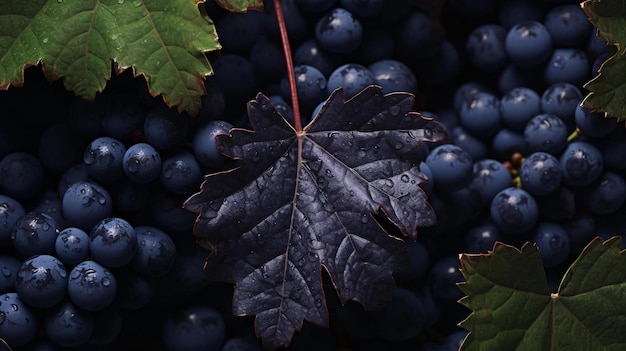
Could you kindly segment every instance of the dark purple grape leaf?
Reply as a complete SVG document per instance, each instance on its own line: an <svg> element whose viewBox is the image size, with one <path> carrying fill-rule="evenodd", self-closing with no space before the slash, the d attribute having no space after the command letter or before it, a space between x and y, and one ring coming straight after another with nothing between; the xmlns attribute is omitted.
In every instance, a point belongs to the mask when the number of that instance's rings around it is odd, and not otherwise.
<svg viewBox="0 0 626 351"><path fill-rule="evenodd" d="M358 300L367 309L379 309L389 301L395 285L392 275L407 263L408 253L401 239L389 235L372 215L382 213L407 236L416 239L417 227L435 225L435 215L419 185L426 177L419 171L415 157L424 142L441 140L447 136L440 125L411 111L415 98L409 93L383 94L379 86L370 86L346 102L343 90L334 91L316 118L299 133L275 110L267 97L261 94L248 104L248 114L254 130L232 129L230 135L217 136L217 141L224 154L239 161L236 169L207 175L200 191L185 202L185 208L199 214L194 230L198 243L210 251L204 270L211 280L235 282L233 310L236 315L256 315L255 328L265 347L273 349L289 344L295 330L300 330L304 319L320 326L328 326L328 313L322 288L321 266L329 273L341 301Z"/></svg>

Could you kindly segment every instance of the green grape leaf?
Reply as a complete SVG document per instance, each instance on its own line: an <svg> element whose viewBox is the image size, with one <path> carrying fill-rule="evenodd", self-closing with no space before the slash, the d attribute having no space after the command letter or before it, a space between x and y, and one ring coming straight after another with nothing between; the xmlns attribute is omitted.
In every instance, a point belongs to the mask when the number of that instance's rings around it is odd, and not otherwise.
<svg viewBox="0 0 626 351"><path fill-rule="evenodd" d="M476 350L486 351L497 350L625 350L626 343L626 306L623 302L626 291L626 257L621 250L621 237L614 237L603 242L598 236L589 244L565 273L557 293L549 292L539 250L535 244L527 243L519 250L514 247L497 242L492 252L485 254L464 254L460 256L462 273L467 281L458 285L466 295L459 302L473 311L460 325L470 331L461 348L465 351Z"/></svg>
<svg viewBox="0 0 626 351"><path fill-rule="evenodd" d="M246 12L249 10L263 11L264 6L262 0L215 0L216 3L221 7L229 11L234 12Z"/></svg>
<svg viewBox="0 0 626 351"><path fill-rule="evenodd" d="M626 51L624 47L626 40L626 2L613 0L587 0L582 3L582 8L587 14L590 20L597 28L597 34L617 49L615 54L605 61L601 66L598 74L583 87L589 91L582 105L596 111L604 112L606 117L617 117L620 122L626 120L626 106L622 97L626 95L626 65L624 55Z"/></svg>
<svg viewBox="0 0 626 351"><path fill-rule="evenodd" d="M102 92L111 76L112 62L119 71L131 69L136 76L144 75L153 96L161 94L166 104L195 115L201 106L201 96L205 93L204 78L213 72L205 53L220 48L214 25L198 5L202 1L182 0L36 0L29 1L5 0L0 2L0 22L4 24L0 30L0 89L7 89L10 85L20 86L24 84L24 70L26 66L41 64L47 78L52 81L62 77L66 88L89 100L93 100L97 92Z"/></svg>

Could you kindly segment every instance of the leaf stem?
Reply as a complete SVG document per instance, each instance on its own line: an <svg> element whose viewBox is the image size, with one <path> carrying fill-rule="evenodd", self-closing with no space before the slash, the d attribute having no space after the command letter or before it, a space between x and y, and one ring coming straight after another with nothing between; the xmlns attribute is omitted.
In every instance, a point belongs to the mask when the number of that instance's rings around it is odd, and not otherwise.
<svg viewBox="0 0 626 351"><path fill-rule="evenodd" d="M294 127L297 133L302 132L302 128L299 104L297 93L296 82L292 54L290 47L284 14L283 13L280 0L274 0L273 2L279 27L283 50L286 62L287 73L290 90L294 121Z"/></svg>

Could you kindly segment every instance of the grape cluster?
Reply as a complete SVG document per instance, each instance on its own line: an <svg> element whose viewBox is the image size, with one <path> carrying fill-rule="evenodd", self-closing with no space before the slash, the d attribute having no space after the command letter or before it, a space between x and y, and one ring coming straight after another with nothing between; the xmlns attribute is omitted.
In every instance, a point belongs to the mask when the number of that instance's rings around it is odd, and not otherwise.
<svg viewBox="0 0 626 351"><path fill-rule="evenodd" d="M416 94L416 110L442 124L448 130L449 140L424 146L420 168L430 180L422 186L438 216L438 226L421 230L419 240L407 242L411 260L410 270L399 273L392 302L381 311L366 311L356 302L342 306L332 290L325 293L331 318L330 330L306 324L287 349L308 350L456 350L467 333L456 326L469 312L456 302L462 295L455 283L462 281L457 253L486 253L496 240L517 245L529 240L538 244L553 290L565 268L594 235L624 234L626 133L623 125L579 106L586 92L581 86L593 76L611 50L597 35L578 4L572 1L472 0L447 0L441 9L416 0L282 0L292 48L301 114L313 120L329 93L342 86L348 99L370 84L380 85L386 93L404 91ZM252 320L231 315L232 285L206 282L202 270L206 252L195 243L191 232L196 215L181 209L183 201L198 190L204 174L229 168L233 164L218 152L214 137L235 126L249 128L245 104L261 90L288 121L294 119L273 2L267 0L265 12L228 13L210 1L202 4L215 22L223 50L210 56L216 74L208 78L201 113L193 118L166 107L146 91L145 82L126 73L116 76L93 104L67 94L60 83L48 84L36 69L26 69L26 87L0 92L0 336L15 350L108 349L205 350L263 350L253 334Z"/></svg>

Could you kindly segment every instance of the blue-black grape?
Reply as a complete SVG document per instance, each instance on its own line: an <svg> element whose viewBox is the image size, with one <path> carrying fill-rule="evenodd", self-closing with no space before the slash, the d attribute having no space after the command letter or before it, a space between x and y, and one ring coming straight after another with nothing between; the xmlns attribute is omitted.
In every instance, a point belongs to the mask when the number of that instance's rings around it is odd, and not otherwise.
<svg viewBox="0 0 626 351"><path fill-rule="evenodd" d="M552 114L562 119L567 126L569 131L572 131L575 125L574 114L576 109L583 97L582 93L578 87L570 83L564 82L559 82L551 85L544 91L541 97L541 108L543 113Z"/></svg>
<svg viewBox="0 0 626 351"><path fill-rule="evenodd" d="M18 272L15 283L15 288L22 301L34 307L41 308L49 308L61 301L66 296L68 277L67 271L63 263L53 256L49 255L36 255L29 258L22 263Z"/></svg>
<svg viewBox="0 0 626 351"><path fill-rule="evenodd" d="M114 138L106 137L100 137L92 141L86 148L83 157L83 161L87 166L88 175L95 180L102 182L112 182L120 178L123 174L123 170L122 166L124 154L126 153L126 148L122 142Z"/></svg>
<svg viewBox="0 0 626 351"><path fill-rule="evenodd" d="M538 217L538 208L535 199L527 192L520 188L510 187L501 191L495 195L491 203L490 209L491 219L502 232L509 234L521 234L531 229L537 221Z"/></svg>
<svg viewBox="0 0 626 351"><path fill-rule="evenodd" d="M616 118L608 118L604 116L604 113L598 112L592 112L589 108L583 107L579 104L576 108L575 113L575 119L577 127L579 128L584 135L592 137L602 137L607 135L614 130L615 130L618 124Z"/></svg>
<svg viewBox="0 0 626 351"><path fill-rule="evenodd" d="M505 40L505 46L507 54L514 64L520 67L530 67L539 65L545 62L551 54L553 46L553 42L549 32L543 24L536 21L529 20L519 22L510 29L507 34Z"/></svg>
<svg viewBox="0 0 626 351"><path fill-rule="evenodd" d="M307 65L299 65L294 67L294 73L296 81L296 88L299 102L303 108L309 109L313 108L318 104L324 100L327 95L327 79L317 68ZM284 77L281 83L281 89L284 96L290 96L290 90L287 77Z"/></svg>
<svg viewBox="0 0 626 351"><path fill-rule="evenodd" d="M191 194L198 189L198 184L201 183L203 174L199 164L191 151L183 151L165 159L162 163L162 169L160 175L160 184L166 189L174 194L185 195Z"/></svg>
<svg viewBox="0 0 626 351"><path fill-rule="evenodd" d="M341 60L338 55L330 52L321 47L315 39L310 39L301 43L296 49L293 56L294 65L307 65L315 67L326 77L330 75L334 69L340 65Z"/></svg>
<svg viewBox="0 0 626 351"><path fill-rule="evenodd" d="M546 267L554 267L564 262L568 257L570 253L570 248L569 237L564 227L556 223L550 222L540 222L535 230L532 240L538 245L543 264Z"/></svg>
<svg viewBox="0 0 626 351"><path fill-rule="evenodd" d="M90 256L89 243L89 235L84 231L75 227L67 227L60 231L55 241L55 247L56 257L64 264L71 267L89 258Z"/></svg>
<svg viewBox="0 0 626 351"><path fill-rule="evenodd" d="M552 155L544 152L534 152L523 161L519 171L520 180L523 188L531 194L537 196L542 196L553 192L560 187L563 175L562 169L558 159Z"/></svg>
<svg viewBox="0 0 626 351"><path fill-rule="evenodd" d="M566 4L552 7L547 13L545 19L545 25L550 34L553 39L555 46L560 47L577 47L582 45L586 40L592 26L587 16L579 4Z"/></svg>
<svg viewBox="0 0 626 351"><path fill-rule="evenodd" d="M527 124L524 131L524 138L527 144L529 152L535 152L542 151L553 155L557 155L566 147L568 135L567 127L563 121L558 117L554 115L546 113L542 113L532 118Z"/></svg>
<svg viewBox="0 0 626 351"><path fill-rule="evenodd" d="M175 311L164 320L162 326L162 335L164 344L168 350L177 351L218 350L225 339L225 326L223 317L214 309L210 307L201 305L195 305Z"/></svg>
<svg viewBox="0 0 626 351"><path fill-rule="evenodd" d="M460 122L469 132L476 136L483 137L489 137L495 134L501 128L500 107L500 99L495 95L488 93L480 92L473 95L462 104L459 114Z"/></svg>
<svg viewBox="0 0 626 351"><path fill-rule="evenodd" d="M59 346L66 348L78 346L84 344L92 335L94 325L92 313L81 309L67 300L52 309L45 318L44 325L46 333L49 339Z"/></svg>
<svg viewBox="0 0 626 351"><path fill-rule="evenodd" d="M400 61L391 59L385 59L383 60L377 61L369 65L368 68L373 75L376 84L381 86L384 93L399 92L408 92L416 95L418 88L416 76L409 67Z"/></svg>
<svg viewBox="0 0 626 351"><path fill-rule="evenodd" d="M364 32L363 37L368 39L362 41L361 44L353 54L358 57L360 62L365 65L369 65L377 61L393 59L394 57L394 40L391 32L375 27L369 26L364 28Z"/></svg>
<svg viewBox="0 0 626 351"><path fill-rule="evenodd" d="M18 220L26 214L24 207L22 206L20 202L13 198L5 195L0 194L0 247L12 245L11 234L14 225Z"/></svg>
<svg viewBox="0 0 626 351"><path fill-rule="evenodd" d="M63 195L62 202L62 207L63 215L67 222L67 225L77 227L85 231L90 231L95 224L101 220L111 215L113 206L111 197L108 191L103 187L97 183L86 181L80 181L70 185Z"/></svg>
<svg viewBox="0 0 626 351"><path fill-rule="evenodd" d="M514 63L510 63L499 75L498 82L498 90L501 94L505 94L513 89L520 87L526 87L536 91L540 91L544 89L544 80L542 72L534 69L527 69L516 66Z"/></svg>
<svg viewBox="0 0 626 351"><path fill-rule="evenodd" d="M170 109L160 106L156 106L149 111L145 118L143 126L144 137L146 142L158 150L171 150L183 144L188 135L188 117L184 115L176 113L175 110ZM217 68L215 68L216 76L217 78Z"/></svg>
<svg viewBox="0 0 626 351"><path fill-rule="evenodd" d="M472 160L469 154L458 146L450 144L444 144L433 149L428 156L425 162L431 171L435 180L435 188L441 191L448 192L458 190L468 185L471 179L473 164Z"/></svg>
<svg viewBox="0 0 626 351"><path fill-rule="evenodd" d="M508 59L505 47L505 39L507 31L504 27L494 24L485 24L477 27L470 33L466 42L466 48L468 52L471 63L479 70L489 73L496 73L502 71L508 63Z"/></svg>
<svg viewBox="0 0 626 351"><path fill-rule="evenodd" d="M512 184L512 178L508 169L501 163L492 159L481 159L473 164L473 173L470 187L479 195L483 205L489 205L496 194L502 190L511 186Z"/></svg>
<svg viewBox="0 0 626 351"><path fill-rule="evenodd" d="M56 238L59 233L59 227L57 222L51 216L41 213L33 212L29 212L17 220L11 233L11 238L17 255L23 258L27 258L33 255L38 255L43 254L54 255Z"/></svg>
<svg viewBox="0 0 626 351"><path fill-rule="evenodd" d="M467 231L465 235L465 242L463 252L476 254L481 253L486 253L492 249L496 241L503 241L504 238L499 229L491 222L474 227Z"/></svg>
<svg viewBox="0 0 626 351"><path fill-rule="evenodd" d="M256 340L249 338L238 337L234 337L225 341L219 351L263 351L262 348Z"/></svg>
<svg viewBox="0 0 626 351"><path fill-rule="evenodd" d="M553 50L552 54L548 61L544 70L544 80L547 85L549 85L560 82L567 82L578 86L582 86L590 78L589 67L590 64L585 53L581 50L577 49L563 48L558 48Z"/></svg>
<svg viewBox="0 0 626 351"><path fill-rule="evenodd" d="M328 78L327 86L328 94L332 93L336 89L341 87L345 92L346 98L349 98L355 95L369 85L376 84L375 78L371 71L366 67L359 64L352 63L350 64L345 64L335 69Z"/></svg>
<svg viewBox="0 0 626 351"><path fill-rule="evenodd" d="M161 276L165 274L172 268L176 254L176 247L170 236L158 228L150 226L140 226L135 228L137 238L138 246L137 252L133 260L133 269L137 272L143 275L152 277Z"/></svg>
<svg viewBox="0 0 626 351"><path fill-rule="evenodd" d="M458 258L455 256L444 256L435 261L428 274L428 282L434 298L439 301L446 302L455 302L463 296L463 294L456 284L465 280L464 279L460 271L460 264Z"/></svg>
<svg viewBox="0 0 626 351"><path fill-rule="evenodd" d="M78 308L88 311L96 311L101 310L109 306L113 301L116 295L117 287L117 280L110 270L96 262L88 260L78 264L70 271L67 286L67 291L70 299Z"/></svg>
<svg viewBox="0 0 626 351"><path fill-rule="evenodd" d="M446 40L441 44L441 48L432 55L419 60L415 67L418 78L424 85L441 86L451 82L455 78L462 68L462 59L458 49L451 41Z"/></svg>
<svg viewBox="0 0 626 351"><path fill-rule="evenodd" d="M234 126L228 122L220 120L213 121L210 121L200 127L195 133L193 137L193 152L196 159L203 166L212 169L218 168L227 163L228 159L226 156L222 155L218 148L215 138L218 135L228 135L229 131Z"/></svg>
<svg viewBox="0 0 626 351"><path fill-rule="evenodd" d="M133 227L124 219L117 217L110 217L104 219L96 224L90 232L89 248L92 256L95 261L107 267L115 268L124 266L132 260L137 251L137 236Z"/></svg>
<svg viewBox="0 0 626 351"><path fill-rule="evenodd" d="M34 197L41 191L44 177L44 171L43 167L38 159L29 153L18 151L6 155L0 161L0 193L18 199L29 199Z"/></svg>
<svg viewBox="0 0 626 351"><path fill-rule="evenodd" d="M124 154L122 166L126 177L135 183L142 184L148 183L156 179L160 173L162 162L159 152L152 146L146 143L136 143L129 147Z"/></svg>
<svg viewBox="0 0 626 351"><path fill-rule="evenodd" d="M363 34L363 29L360 21L351 14L348 10L341 8L335 8L319 19L315 27L315 37L321 47L331 52L341 54L348 54L356 50L361 42Z"/></svg>
<svg viewBox="0 0 626 351"><path fill-rule="evenodd" d="M626 199L626 183L623 176L613 172L605 171L596 181L583 191L583 196L586 207L591 213L599 215L608 215L618 210L624 203Z"/></svg>
<svg viewBox="0 0 626 351"><path fill-rule="evenodd" d="M18 347L23 346L33 340L36 336L39 330L38 319L30 307L21 300L17 293L10 292L0 295L0 316L2 316L2 323L0 323L0 337L13 347Z"/></svg>
<svg viewBox="0 0 626 351"><path fill-rule="evenodd" d="M500 114L504 125L516 131L523 131L528 122L535 116L541 113L541 97L532 89L525 87L517 87L509 91L501 98L500 107Z"/></svg>
<svg viewBox="0 0 626 351"><path fill-rule="evenodd" d="M598 179L604 168L604 163L601 152L593 145L587 142L581 141L573 141L567 145L559 160L561 164L564 176L563 180L566 184L576 187L588 185Z"/></svg>

